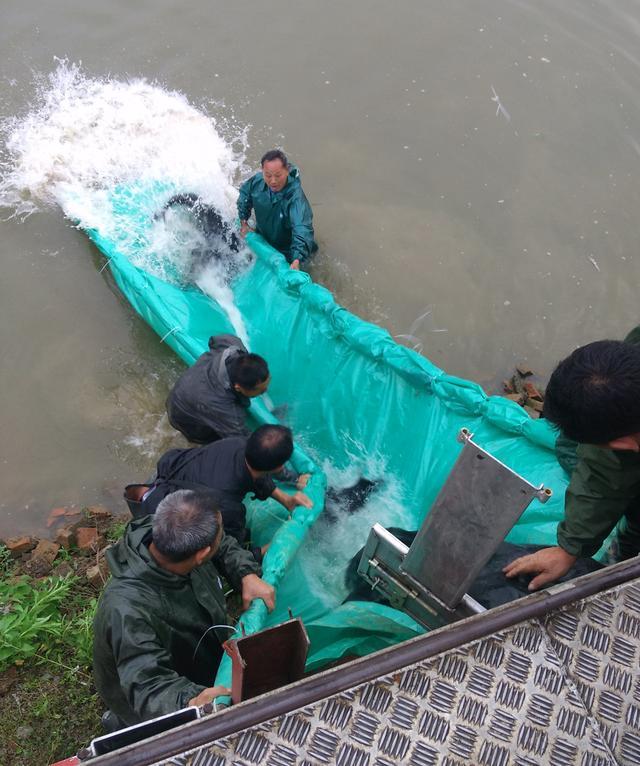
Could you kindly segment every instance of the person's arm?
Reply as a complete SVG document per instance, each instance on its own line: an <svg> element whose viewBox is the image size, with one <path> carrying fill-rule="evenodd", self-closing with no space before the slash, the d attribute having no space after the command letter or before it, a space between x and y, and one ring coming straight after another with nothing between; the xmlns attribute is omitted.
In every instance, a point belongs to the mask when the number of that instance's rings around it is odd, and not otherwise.
<svg viewBox="0 0 640 766"><path fill-rule="evenodd" d="M216 698L220 696L228 696L231 694L231 690L225 687L219 686L205 688L200 694L188 701L188 707L198 707L211 702Z"/></svg>
<svg viewBox="0 0 640 766"><path fill-rule="evenodd" d="M273 479L280 483L284 483L292 485L296 485L300 479L300 474L292 468L291 468L286 465L279 473L273 475ZM302 486L298 486L298 489L302 489Z"/></svg>
<svg viewBox="0 0 640 766"><path fill-rule="evenodd" d="M291 513L297 506L302 506L310 508L313 504L310 498L302 492L297 492L293 495L289 495L278 488L270 477L262 477L255 482L254 487L254 492L257 499L261 500L265 500L270 497L274 499L282 505Z"/></svg>
<svg viewBox="0 0 640 766"><path fill-rule="evenodd" d="M579 445L577 453L579 461L572 475L565 497L565 516L558 528L558 545L570 554L580 558L594 555L618 522L640 494L640 459L634 453L604 449L589 445Z"/></svg>
<svg viewBox="0 0 640 766"><path fill-rule="evenodd" d="M313 507L313 502L307 495L302 492L298 491L292 495L288 494L277 488L272 492L271 497L277 501L290 512L291 514L296 507L301 506L308 508Z"/></svg>
<svg viewBox="0 0 640 766"><path fill-rule="evenodd" d="M129 611L125 613L118 612L113 615L110 627L110 643L116 665L121 688L131 707L141 719L154 718L180 709L187 706L204 691L205 687L195 683L177 673L172 666L170 654L162 644L157 633L152 624L142 615Z"/></svg>
<svg viewBox="0 0 640 766"><path fill-rule="evenodd" d="M312 209L303 194L295 198L289 208L289 218L291 229L291 240L290 257L292 267L297 260L298 266L310 257L316 247L314 239L313 220Z"/></svg>
<svg viewBox="0 0 640 766"><path fill-rule="evenodd" d="M236 539L230 535L224 533L220 545L213 559L214 566L226 579L236 591L241 592L243 578L248 575L261 576L261 567L256 561L251 552L240 546Z"/></svg>
<svg viewBox="0 0 640 766"><path fill-rule="evenodd" d="M275 604L275 589L268 583L253 573L242 578L242 588L241 592L243 604L243 610L246 611L255 599L262 599L264 602L269 612L273 611Z"/></svg>
<svg viewBox="0 0 640 766"><path fill-rule="evenodd" d="M253 178L249 178L245 183L241 185L237 202L237 208L238 214L241 224L241 234L243 237L250 228L247 223L252 211L253 205L252 201L251 186Z"/></svg>
<svg viewBox="0 0 640 766"><path fill-rule="evenodd" d="M219 548L213 560L215 566L226 578L236 591L241 592L244 610L248 608L253 600L259 598L263 599L268 610L272 611L275 605L275 592L272 586L261 579L261 567L255 560L251 552L241 547L235 539L228 535L223 535Z"/></svg>
<svg viewBox="0 0 640 766"><path fill-rule="evenodd" d="M529 590L535 590L564 576L579 557L590 557L598 551L604 541L632 503L636 502L640 489L640 460L632 453L627 454L583 444L578 449L578 462L565 495L565 517L558 527L558 545L517 559L503 569L508 578L524 574L536 575L529 585Z"/></svg>

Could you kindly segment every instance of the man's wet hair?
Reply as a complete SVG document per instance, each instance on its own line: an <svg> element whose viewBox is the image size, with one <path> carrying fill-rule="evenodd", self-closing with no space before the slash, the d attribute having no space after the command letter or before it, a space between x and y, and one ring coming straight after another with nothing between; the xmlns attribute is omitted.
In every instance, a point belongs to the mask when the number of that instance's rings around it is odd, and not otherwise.
<svg viewBox="0 0 640 766"><path fill-rule="evenodd" d="M277 149L273 149L265 153L262 157L260 163L262 168L266 162L270 162L276 160L280 160L284 167L288 168L289 166L288 160L285 154L281 150Z"/></svg>
<svg viewBox="0 0 640 766"><path fill-rule="evenodd" d="M591 343L576 350L556 367L546 388L543 415L560 429L564 435L581 443L603 445L613 440L640 432L640 345L622 341L604 340Z"/></svg>
<svg viewBox="0 0 640 766"><path fill-rule="evenodd" d="M233 385L238 385L247 390L255 389L260 384L266 381L269 376L269 371L267 363L265 359L257 354L249 353L245 354L236 354L229 362L227 366L230 380Z"/></svg>
<svg viewBox="0 0 640 766"><path fill-rule="evenodd" d="M217 498L213 492L189 490L177 490L168 495L159 503L156 511L152 518L152 539L158 550L171 561L177 563L187 560L195 553L214 544L222 525L222 521Z"/></svg>
<svg viewBox="0 0 640 766"><path fill-rule="evenodd" d="M255 471L271 471L281 466L289 460L293 451L292 431L288 428L280 425L263 425L254 431L247 441L245 455L247 462Z"/></svg>

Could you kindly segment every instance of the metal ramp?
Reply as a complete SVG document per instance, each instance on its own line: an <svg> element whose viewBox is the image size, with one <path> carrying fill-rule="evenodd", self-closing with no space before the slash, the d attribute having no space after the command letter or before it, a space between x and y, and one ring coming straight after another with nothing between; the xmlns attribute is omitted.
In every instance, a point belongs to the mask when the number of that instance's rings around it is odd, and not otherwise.
<svg viewBox="0 0 640 766"><path fill-rule="evenodd" d="M118 752L92 760L91 764L156 764L164 766L253 766L261 763L270 766L396 766L508 766L604 766L640 764L640 560L634 559L445 627L401 645L311 677L290 686Z"/></svg>
<svg viewBox="0 0 640 766"><path fill-rule="evenodd" d="M358 574L387 599L390 605L405 612L430 630L485 611L484 607L468 595L467 591L534 497L544 503L551 497L551 490L531 484L473 441L469 430L463 427L458 436L463 448L410 546L406 546L381 525L375 524L371 530L358 567Z"/></svg>

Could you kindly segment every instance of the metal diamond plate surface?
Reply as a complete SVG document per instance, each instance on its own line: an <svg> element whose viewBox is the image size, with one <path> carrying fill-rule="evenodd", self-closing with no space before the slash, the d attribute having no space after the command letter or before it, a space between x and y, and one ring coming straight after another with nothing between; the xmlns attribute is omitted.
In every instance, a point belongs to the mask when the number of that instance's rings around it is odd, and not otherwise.
<svg viewBox="0 0 640 766"><path fill-rule="evenodd" d="M394 766L401 763L410 766L607 766L640 765L640 584L637 580L547 615L543 621L532 621L411 666L188 753L161 763L174 766L253 766L260 763L270 766Z"/></svg>

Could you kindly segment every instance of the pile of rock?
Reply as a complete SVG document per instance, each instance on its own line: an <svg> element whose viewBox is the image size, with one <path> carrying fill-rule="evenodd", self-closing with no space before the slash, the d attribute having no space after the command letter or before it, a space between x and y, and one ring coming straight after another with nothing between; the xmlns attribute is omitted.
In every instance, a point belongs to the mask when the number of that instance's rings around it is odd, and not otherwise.
<svg viewBox="0 0 640 766"><path fill-rule="evenodd" d="M534 373L527 365L517 365L514 374L508 379L503 381L504 396L522 406L529 414L533 418L540 418L543 410L544 394L530 378L534 377Z"/></svg>
<svg viewBox="0 0 640 766"><path fill-rule="evenodd" d="M128 516L117 516L104 506L91 506L82 509L68 508L54 508L48 516L47 526L51 531L54 540L25 536L9 538L2 541L16 564L16 574L25 574L35 579L51 575L58 576L66 576L72 573L85 578L96 588L101 588L105 584L108 577L108 568L104 554L109 546L106 533L116 525L126 520ZM63 558L59 555L62 549L69 553Z"/></svg>

